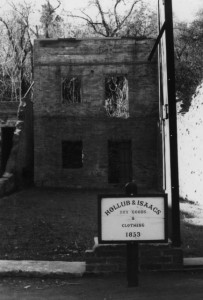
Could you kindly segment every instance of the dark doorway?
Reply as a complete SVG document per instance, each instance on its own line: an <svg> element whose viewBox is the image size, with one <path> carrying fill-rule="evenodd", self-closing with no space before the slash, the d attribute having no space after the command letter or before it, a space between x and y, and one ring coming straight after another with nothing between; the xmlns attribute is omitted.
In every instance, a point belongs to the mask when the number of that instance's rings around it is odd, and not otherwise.
<svg viewBox="0 0 203 300"><path fill-rule="evenodd" d="M109 166L109 170L108 179L109 183L126 183L132 180L132 147L130 139L125 141L109 141L108 144L108 150Z"/></svg>
<svg viewBox="0 0 203 300"><path fill-rule="evenodd" d="M62 141L62 164L63 168L69 169L70 168L72 169L81 168L83 167L82 154L83 144L82 146L82 141Z"/></svg>
<svg viewBox="0 0 203 300"><path fill-rule="evenodd" d="M13 142L13 136L15 128L13 127L2 127L1 130L2 143L1 156L1 173L2 175L5 171L7 162L8 161L12 146Z"/></svg>

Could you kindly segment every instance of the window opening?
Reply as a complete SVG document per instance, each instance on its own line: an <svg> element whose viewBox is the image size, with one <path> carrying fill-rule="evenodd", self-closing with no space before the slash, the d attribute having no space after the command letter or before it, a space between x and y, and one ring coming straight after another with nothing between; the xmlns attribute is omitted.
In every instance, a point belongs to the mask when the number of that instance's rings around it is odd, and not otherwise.
<svg viewBox="0 0 203 300"><path fill-rule="evenodd" d="M68 168L73 168L73 169L77 168L81 168L83 167L83 163L82 158L83 158L82 151L83 146L82 145L82 141L62 141L62 167L67 169Z"/></svg>
<svg viewBox="0 0 203 300"><path fill-rule="evenodd" d="M76 76L77 77L67 77L63 78L62 83L62 95L63 103L81 103L81 82L80 78Z"/></svg>
<svg viewBox="0 0 203 300"><path fill-rule="evenodd" d="M119 76L115 75L117 76L109 76L105 78L105 108L108 116L112 117L123 118L128 118L129 116L129 110L128 89L128 81L126 77L126 76L121 75Z"/></svg>

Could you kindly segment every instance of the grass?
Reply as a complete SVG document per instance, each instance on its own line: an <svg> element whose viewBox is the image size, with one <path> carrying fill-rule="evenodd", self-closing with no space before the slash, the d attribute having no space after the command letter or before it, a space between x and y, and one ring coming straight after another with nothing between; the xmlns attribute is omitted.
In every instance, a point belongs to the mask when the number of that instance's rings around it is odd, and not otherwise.
<svg viewBox="0 0 203 300"><path fill-rule="evenodd" d="M3 198L0 203L0 234L1 238L0 249L0 259L24 259L57 260L82 260L86 249L92 248L93 244L93 239L97 232L97 194L93 192L62 191L54 190L29 189Z"/></svg>
<svg viewBox="0 0 203 300"><path fill-rule="evenodd" d="M180 212L181 228L182 246L185 258L186 257L203 257L203 208L200 204L192 202L192 201L185 200L181 200L180 203Z"/></svg>
<svg viewBox="0 0 203 300"><path fill-rule="evenodd" d="M98 235L97 216L97 195L105 191L81 191L31 188L31 189L21 191L6 197L0 199L0 234L1 238L0 249L0 259L11 259L20 260L24 259L49 260L62 260L67 261L80 260L84 260L85 250L92 248L94 243L94 237ZM203 207L190 201L180 201L181 215L181 227L182 245L185 257L192 256L203 256Z"/></svg>

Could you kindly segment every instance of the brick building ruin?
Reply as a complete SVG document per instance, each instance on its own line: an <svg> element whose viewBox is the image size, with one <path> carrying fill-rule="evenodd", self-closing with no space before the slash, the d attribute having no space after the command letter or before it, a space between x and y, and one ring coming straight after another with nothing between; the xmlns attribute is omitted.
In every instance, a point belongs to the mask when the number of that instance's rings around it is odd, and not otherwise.
<svg viewBox="0 0 203 300"><path fill-rule="evenodd" d="M36 40L34 56L35 71L34 106L34 181L37 186L49 186L73 188L108 188L116 186L122 186L133 179L137 182L139 189L143 191L159 191L162 183L160 177L161 171L158 122L159 118L159 104L158 71L156 56L151 62L146 61L155 41L148 39L140 41L133 39L107 38L102 39L56 39Z"/></svg>
<svg viewBox="0 0 203 300"><path fill-rule="evenodd" d="M168 197L168 225L169 237L175 247L180 247L180 242L178 178L176 152L175 101L174 85L175 81L173 68L172 13L170 6L170 1L159 1L159 34L156 41L150 39L142 40L115 38L73 39L40 39L35 41L34 48L34 85L33 108L31 101L25 101L20 119L16 111L20 112L17 103L0 103L0 176L0 196L11 189L1 189L7 179L4 174L15 174L15 178L27 177L30 170L34 175L34 184L41 187L86 188L110 189L118 186L123 188L126 183L132 180L136 181L139 193L154 193L165 192ZM171 248L171 243L160 247L160 253L156 256L158 265L161 257L164 265L165 260L168 268L172 267L172 263L182 265L182 253L180 248ZM154 260L149 246L147 246L147 257ZM148 61L149 53L152 59Z"/></svg>

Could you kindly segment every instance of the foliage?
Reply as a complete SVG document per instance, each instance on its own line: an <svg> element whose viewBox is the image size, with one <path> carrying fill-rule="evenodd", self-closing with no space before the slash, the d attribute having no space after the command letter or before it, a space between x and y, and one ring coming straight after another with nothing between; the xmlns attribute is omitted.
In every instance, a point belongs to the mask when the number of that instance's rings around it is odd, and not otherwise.
<svg viewBox="0 0 203 300"><path fill-rule="evenodd" d="M182 246L184 257L201 257L203 253L203 246L202 231L203 227L202 218L203 209L201 203L195 203L186 199L180 201L180 214L181 228Z"/></svg>
<svg viewBox="0 0 203 300"><path fill-rule="evenodd" d="M43 34L45 37L46 38L52 38L56 36L60 36L62 35L62 31L61 24L63 20L56 12L56 10L60 7L61 3L62 2L58 0L58 5L55 7L52 6L49 0L46 0L46 3L42 5L42 8L40 20L41 24L42 24Z"/></svg>
<svg viewBox="0 0 203 300"><path fill-rule="evenodd" d="M203 187L202 183L203 173L203 162L202 158L203 146L203 122L202 118L203 112L203 81L198 87L193 95L189 111L185 115L179 114L177 119L178 125L179 157L179 173L180 193L182 197L195 201L202 202L203 196Z"/></svg>
<svg viewBox="0 0 203 300"><path fill-rule="evenodd" d="M0 91L0 97L6 100L20 100L22 92L24 94L31 79L26 70L26 65L30 66L30 58L31 47L30 38L27 25L21 18L18 13L14 14L13 12L9 19L0 18L3 34L2 38L4 43L0 50L0 61L1 67L0 76L1 80ZM26 15L30 13L30 7L26 7L26 11L20 11Z"/></svg>
<svg viewBox="0 0 203 300"><path fill-rule="evenodd" d="M41 25L36 24L32 24L30 20L31 16L34 11L34 6L30 3L25 2L22 4L18 4L10 3L11 8L8 17L0 17L0 27L2 39L3 42L0 48L0 101L21 101L32 85L34 69L33 60L33 40L42 36L49 37L55 37L61 35L61 29L60 25L62 22L62 18L57 15L56 11L60 5L60 1L58 1L58 6L54 7L51 5L49 0L47 0L43 6L42 4L41 19L40 17Z"/></svg>
<svg viewBox="0 0 203 300"><path fill-rule="evenodd" d="M184 113L188 111L190 106L192 97L197 87L200 83L202 79L203 75L203 50L202 46L203 38L203 12L201 12L194 21L190 24L183 23L179 23L175 25L175 43L176 65L176 78L177 100L182 102L182 107L181 112Z"/></svg>
<svg viewBox="0 0 203 300"><path fill-rule="evenodd" d="M140 7L135 10L128 19L122 29L120 35L127 37L142 38L156 38L157 36L157 12L152 10L145 4L141 2L141 3Z"/></svg>

